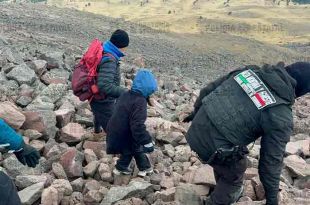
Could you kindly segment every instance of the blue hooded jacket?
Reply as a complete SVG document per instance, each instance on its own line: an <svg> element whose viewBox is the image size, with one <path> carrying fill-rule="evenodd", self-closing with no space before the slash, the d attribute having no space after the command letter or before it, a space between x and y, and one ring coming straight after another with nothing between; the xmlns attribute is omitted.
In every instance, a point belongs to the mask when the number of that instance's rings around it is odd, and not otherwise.
<svg viewBox="0 0 310 205"><path fill-rule="evenodd" d="M147 98L159 89L157 87L157 82L154 76L151 71L144 69L140 69L142 70L139 70L135 77L131 90L135 92L137 92L141 94L146 98Z"/></svg>
<svg viewBox="0 0 310 205"><path fill-rule="evenodd" d="M103 49L105 53L109 53L113 55L117 60L118 62L120 59L120 58L125 56L123 52L118 48L110 41L107 41L103 43Z"/></svg>
<svg viewBox="0 0 310 205"><path fill-rule="evenodd" d="M10 150L18 150L22 148L23 140L23 138L18 134L2 119L0 119L0 144L7 144L11 145L7 148Z"/></svg>

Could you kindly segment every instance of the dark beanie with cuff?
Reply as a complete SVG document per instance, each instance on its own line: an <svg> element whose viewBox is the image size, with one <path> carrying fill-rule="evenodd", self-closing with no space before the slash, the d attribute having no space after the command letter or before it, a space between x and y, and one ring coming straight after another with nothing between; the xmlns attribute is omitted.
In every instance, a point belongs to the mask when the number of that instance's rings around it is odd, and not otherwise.
<svg viewBox="0 0 310 205"><path fill-rule="evenodd" d="M129 44L129 37L127 32L123 30L119 29L115 31L114 31L110 39L111 43L113 43L116 47L120 48L124 48L128 46Z"/></svg>
<svg viewBox="0 0 310 205"><path fill-rule="evenodd" d="M310 63L308 62L296 62L296 63L286 66L285 68L289 75L297 81L297 86L295 87L295 91L296 97L300 97L310 92Z"/></svg>

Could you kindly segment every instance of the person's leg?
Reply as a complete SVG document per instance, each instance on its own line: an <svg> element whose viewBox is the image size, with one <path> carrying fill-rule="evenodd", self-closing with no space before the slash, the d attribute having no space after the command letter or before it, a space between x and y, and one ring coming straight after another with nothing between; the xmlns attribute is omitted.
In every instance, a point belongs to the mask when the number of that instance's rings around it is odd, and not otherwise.
<svg viewBox="0 0 310 205"><path fill-rule="evenodd" d="M91 105L92 111L94 115L94 118L96 122L97 126L101 126L101 127L106 133L106 128L109 121L114 111L115 103L114 101L108 101L104 102L92 102ZM96 127L95 128L96 130Z"/></svg>
<svg viewBox="0 0 310 205"><path fill-rule="evenodd" d="M129 171L129 166L132 160L133 156L130 154L122 154L117 162L117 165L116 163L115 167L117 170L118 171L123 174L131 174L130 169Z"/></svg>
<svg viewBox="0 0 310 205"><path fill-rule="evenodd" d="M102 131L101 124L100 126L99 119L98 120L94 114L94 121L93 119L94 123L93 121L94 125L94 133L97 134L101 133Z"/></svg>
<svg viewBox="0 0 310 205"><path fill-rule="evenodd" d="M21 205L20 199L17 193L16 187L15 186L13 182L4 172L0 171L0 205Z"/></svg>
<svg viewBox="0 0 310 205"><path fill-rule="evenodd" d="M140 171L144 171L149 169L151 168L151 164L149 160L149 159L145 153L142 152L138 152L134 154L134 156L137 166Z"/></svg>
<svg viewBox="0 0 310 205"><path fill-rule="evenodd" d="M245 157L240 160L230 165L212 165L216 174L217 182L216 186L212 194L211 195L212 204L215 205L228 205L233 203L237 201L240 197L242 193L243 176L247 167L247 161L246 157Z"/></svg>

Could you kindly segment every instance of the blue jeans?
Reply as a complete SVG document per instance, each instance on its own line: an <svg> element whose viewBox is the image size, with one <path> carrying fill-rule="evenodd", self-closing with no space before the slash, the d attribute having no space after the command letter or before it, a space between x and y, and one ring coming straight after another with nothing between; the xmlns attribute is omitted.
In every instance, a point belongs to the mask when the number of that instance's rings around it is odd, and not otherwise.
<svg viewBox="0 0 310 205"><path fill-rule="evenodd" d="M90 104L94 117L94 127L95 133L100 133L102 128L105 132L108 123L112 115L115 108L115 101L95 101L95 100L90 103Z"/></svg>

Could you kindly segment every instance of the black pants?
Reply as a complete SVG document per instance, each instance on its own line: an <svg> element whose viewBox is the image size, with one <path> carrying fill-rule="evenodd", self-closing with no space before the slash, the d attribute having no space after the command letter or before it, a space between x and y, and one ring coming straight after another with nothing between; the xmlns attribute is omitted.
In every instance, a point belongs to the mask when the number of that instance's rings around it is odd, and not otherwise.
<svg viewBox="0 0 310 205"><path fill-rule="evenodd" d="M127 170L132 160L132 158L134 158L138 167L139 170L142 171L146 170L152 167L149 160L146 154L142 152L137 152L133 154L122 154L117 162L116 167L119 170Z"/></svg>
<svg viewBox="0 0 310 205"><path fill-rule="evenodd" d="M113 113L115 106L115 101L92 101L90 104L94 117L94 129L95 133L100 133L102 128L105 132L108 123Z"/></svg>
<svg viewBox="0 0 310 205"><path fill-rule="evenodd" d="M239 195L242 187L243 181L243 177L247 167L247 160L245 155L243 158L236 162L229 164L218 165L214 164L210 165L213 167L216 181L216 186L212 194L211 195L212 204L215 205L228 205L236 201L240 195Z"/></svg>
<svg viewBox="0 0 310 205"><path fill-rule="evenodd" d="M13 182L4 172L0 171L0 205L21 205L20 199L17 193L17 190Z"/></svg>

